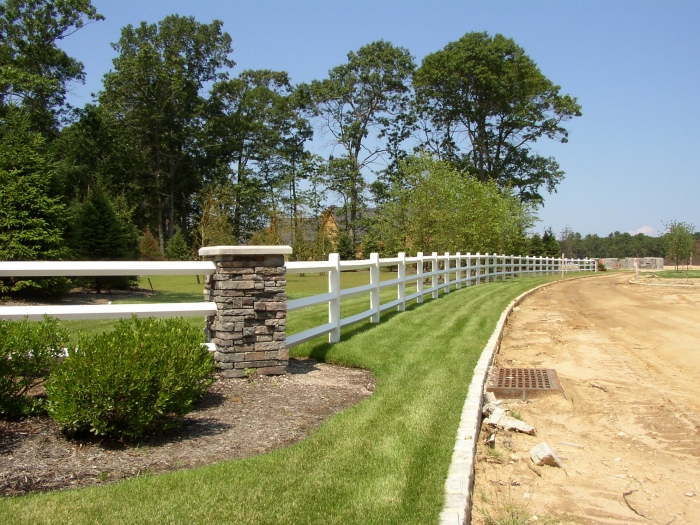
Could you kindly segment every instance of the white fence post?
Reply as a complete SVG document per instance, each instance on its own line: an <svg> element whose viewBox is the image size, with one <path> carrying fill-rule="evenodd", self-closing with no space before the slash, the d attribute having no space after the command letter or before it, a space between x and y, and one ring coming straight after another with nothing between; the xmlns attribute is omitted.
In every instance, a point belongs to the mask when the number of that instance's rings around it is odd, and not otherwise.
<svg viewBox="0 0 700 525"><path fill-rule="evenodd" d="M370 269L370 284L374 285L370 293L370 309L375 312L370 318L371 323L380 323L380 277L379 272L380 268L379 263L379 253L370 253L370 260L371 264Z"/></svg>
<svg viewBox="0 0 700 525"><path fill-rule="evenodd" d="M398 264L398 277L401 281L398 286L398 299L400 303L397 308L397 311L401 312L405 311L406 306L405 295L406 262L406 256L405 252L399 252L398 257L400 260Z"/></svg>
<svg viewBox="0 0 700 525"><path fill-rule="evenodd" d="M341 290L340 273L340 255L337 253L331 253L329 256L329 262L335 267L328 272L329 293L334 294L333 299L329 300L329 321L334 327L328 335L328 339L329 343L336 343L340 341L340 294Z"/></svg>
<svg viewBox="0 0 700 525"><path fill-rule="evenodd" d="M466 257L466 268L465 272L466 276L466 287L470 286L471 282L471 252L467 252Z"/></svg>
<svg viewBox="0 0 700 525"><path fill-rule="evenodd" d="M445 293L450 293L450 271L451 267L450 260L450 256L449 252L445 252L445 261L444 265L445 275L444 279L445 285Z"/></svg>
<svg viewBox="0 0 700 525"><path fill-rule="evenodd" d="M485 255L485 278L484 280L485 284L489 284L490 280L491 268L491 259L488 252Z"/></svg>
<svg viewBox="0 0 700 525"><path fill-rule="evenodd" d="M526 277L529 277L530 275L530 268L529 264L530 256L528 255L529 256L525 256L525 273ZM521 257L521 265L522 263L522 255Z"/></svg>
<svg viewBox="0 0 700 525"><path fill-rule="evenodd" d="M475 285L476 285L480 284L481 274L481 256L480 252L477 252L475 262L476 262L475 267Z"/></svg>
<svg viewBox="0 0 700 525"><path fill-rule="evenodd" d="M418 252L417 255L418 261L416 269L418 278L416 281L417 303L421 305L424 301L423 291L424 289L424 257L423 252Z"/></svg>
<svg viewBox="0 0 700 525"><path fill-rule="evenodd" d="M456 267L455 265L456 273L456 289L461 289L462 281L462 267L461 263L462 261L461 257L461 252L457 252L456 255Z"/></svg>
<svg viewBox="0 0 700 525"><path fill-rule="evenodd" d="M437 273L439 268L438 253L436 252L432 252L432 260L431 271L433 275L432 278L432 289L433 287L432 296L433 299L437 299L439 296L439 291L438 287L439 283L439 277Z"/></svg>
<svg viewBox="0 0 700 525"><path fill-rule="evenodd" d="M565 254L563 252L560 260L560 264L561 274L562 278L564 278L566 270Z"/></svg>

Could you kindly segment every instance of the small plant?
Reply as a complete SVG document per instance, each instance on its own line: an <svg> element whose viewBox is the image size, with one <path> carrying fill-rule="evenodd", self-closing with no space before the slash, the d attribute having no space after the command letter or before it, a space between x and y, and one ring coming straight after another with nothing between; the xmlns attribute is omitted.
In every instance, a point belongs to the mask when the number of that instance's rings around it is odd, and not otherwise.
<svg viewBox="0 0 700 525"><path fill-rule="evenodd" d="M522 420L522 413L520 410L514 409L508 409L508 412L512 418L523 421Z"/></svg>
<svg viewBox="0 0 700 525"><path fill-rule="evenodd" d="M503 452L494 446L493 448L487 445L486 449L487 455L495 459L499 459L499 460L503 458Z"/></svg>
<svg viewBox="0 0 700 525"><path fill-rule="evenodd" d="M26 319L19 321L0 321L0 416L17 416L29 414L38 407L39 400L30 400L27 395L28 391L38 384L54 365L68 339L68 333L60 327L57 319L46 317L40 322L33 322Z"/></svg>
<svg viewBox="0 0 700 525"><path fill-rule="evenodd" d="M176 416L181 416L190 411L195 401L202 396L211 383L214 365L208 351L201 344L201 332L180 319L139 319L134 316L131 320L121 320L113 331L92 336L80 334L78 348L69 351L69 355L53 373L46 385L48 399L47 408L49 413L67 433L91 432L96 435L106 435L126 439L137 439L149 433L158 432L176 425Z"/></svg>

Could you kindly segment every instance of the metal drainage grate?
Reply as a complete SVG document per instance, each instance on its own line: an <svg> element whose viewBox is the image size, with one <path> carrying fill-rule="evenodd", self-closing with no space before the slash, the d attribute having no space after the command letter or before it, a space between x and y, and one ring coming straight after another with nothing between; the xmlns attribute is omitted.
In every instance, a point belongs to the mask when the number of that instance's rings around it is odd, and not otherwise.
<svg viewBox="0 0 700 525"><path fill-rule="evenodd" d="M497 395L506 396L521 395L524 399L529 393L542 392L560 392L566 397L555 369L520 368L493 368L489 380L486 390Z"/></svg>

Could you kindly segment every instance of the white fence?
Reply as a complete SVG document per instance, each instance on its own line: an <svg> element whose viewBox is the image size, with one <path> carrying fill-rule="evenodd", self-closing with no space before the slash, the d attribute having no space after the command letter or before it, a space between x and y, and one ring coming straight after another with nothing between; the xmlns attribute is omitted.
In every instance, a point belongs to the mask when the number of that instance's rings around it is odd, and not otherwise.
<svg viewBox="0 0 700 525"><path fill-rule="evenodd" d="M214 262L168 262L92 261L50 262L0 262L0 277L41 277L74 276L88 277L95 276L126 276L137 275L141 276L162 275L213 275L216 269ZM215 303L205 301L192 303L113 304L85 305L0 306L0 319L20 320L26 317L32 320L40 320L46 315L62 319L110 319L130 317L134 314L140 317L212 316L218 311Z"/></svg>
<svg viewBox="0 0 700 525"><path fill-rule="evenodd" d="M406 257L405 253L399 253L398 257L381 259L373 252L368 260L352 261L341 261L338 254L330 254L328 262L286 262L287 274L328 272L329 287L327 293L287 301L287 312L325 303L328 303L328 323L286 337L287 348L292 347L327 333L329 342L339 342L341 328L369 318L372 323L379 322L381 312L394 308L403 311L407 302L414 299L421 304L426 294L437 299L441 290L448 294L452 288L459 289L463 286L485 284L500 279L504 282L507 278L539 276L570 272L597 271L596 259L568 259L545 257L460 253L439 255L435 252L428 256L420 252L414 257ZM369 293L369 310L344 318L340 317L340 299ZM370 284L345 289L340 288L340 271L369 269ZM380 305L380 289L397 286L397 299ZM397 266L397 278L380 282L380 267ZM416 291L406 296L406 285L415 282ZM415 267L415 273L406 274L407 267ZM426 263L430 266L430 271L425 271Z"/></svg>
<svg viewBox="0 0 700 525"><path fill-rule="evenodd" d="M289 274L328 272L328 293L287 301L287 311L294 311L324 303L328 303L328 323L285 337L288 348L328 333L330 342L339 342L341 328L369 318L374 323L379 322L381 312L394 308L403 311L408 301L415 299L420 304L426 295L437 299L441 290L446 293L464 286L478 285L508 278L538 276L569 272L597 271L595 259L563 259L559 258L486 254L437 254L425 255L419 252L416 257L408 257L402 252L397 257L381 259L375 252L367 260L341 261L338 254L330 254L328 261L299 262L287 262L285 266ZM0 277L19 277L165 275L212 275L217 271L214 262L133 262L119 261L91 262L0 262ZM110 319L128 317L134 314L141 317L213 316L217 311L216 303L202 301L190 303L11 306L0 306L0 319L18 320L26 317L32 320L40 320L46 315L62 319ZM362 294L369 294L369 310L341 319L340 312L340 300ZM340 271L369 269L369 284L341 290ZM397 287L397 299L380 304L380 290L393 286ZM397 276L393 279L380 281L380 267L397 267ZM407 295L406 286L413 283L416 291Z"/></svg>

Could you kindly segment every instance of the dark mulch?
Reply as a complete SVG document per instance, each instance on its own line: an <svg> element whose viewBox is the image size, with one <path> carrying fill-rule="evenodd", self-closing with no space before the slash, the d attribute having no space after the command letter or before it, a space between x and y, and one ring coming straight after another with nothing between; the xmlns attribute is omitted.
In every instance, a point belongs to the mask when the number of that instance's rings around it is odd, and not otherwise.
<svg viewBox="0 0 700 525"><path fill-rule="evenodd" d="M262 453L300 441L329 417L357 403L371 394L375 381L368 371L334 366L310 360L290 360L288 375L245 379L230 379L218 378L193 411L182 419L182 425L166 434L129 445L105 439L68 439L53 421L45 417L36 417L21 421L0 421L0 491L5 496L99 484L133 476L194 467L228 459L242 458Z"/></svg>

